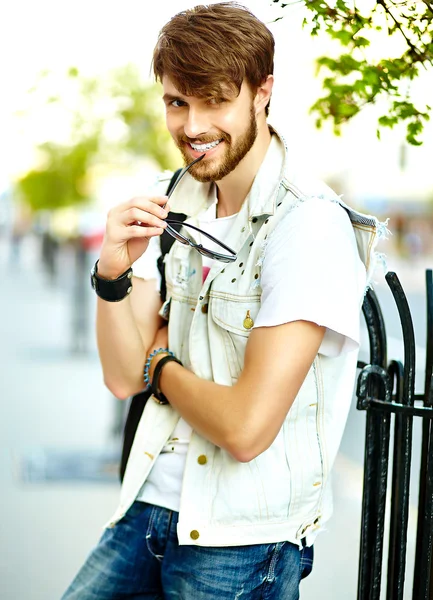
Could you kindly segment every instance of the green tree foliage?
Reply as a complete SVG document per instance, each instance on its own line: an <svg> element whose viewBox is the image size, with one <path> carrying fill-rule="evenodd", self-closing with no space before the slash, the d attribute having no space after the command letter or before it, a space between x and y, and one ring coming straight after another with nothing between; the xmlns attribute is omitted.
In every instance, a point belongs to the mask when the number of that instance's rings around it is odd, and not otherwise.
<svg viewBox="0 0 433 600"><path fill-rule="evenodd" d="M69 147L51 143L41 144L40 149L44 154L47 160L45 166L33 169L18 181L18 186L28 204L34 210L63 208L69 206L88 202L87 185L87 170L97 151L98 141L95 137L82 140L74 145Z"/></svg>
<svg viewBox="0 0 433 600"><path fill-rule="evenodd" d="M316 124L319 128L325 120L331 120L337 135L341 133L341 126L352 118L366 105L375 103L380 97L386 97L388 109L385 115L379 116L377 134L379 138L381 127L394 127L398 122L406 125L406 140L413 145L420 145L423 129L431 108L428 103L433 94L433 80L431 67L433 62L433 2L426 0L399 1L395 0L358 1L336 0L332 2L321 0L301 0L307 10L303 25L309 28L312 36L318 36L323 33L339 43L335 57L323 56L317 59L318 70L325 73L323 81L324 93L310 109L316 116ZM411 96L411 82L424 70L430 75L430 85L426 92L426 102L416 103ZM399 38L401 51L374 60L370 51L377 36L387 36L389 48L394 47L395 38ZM272 0L283 8L298 5L299 1Z"/></svg>
<svg viewBox="0 0 433 600"><path fill-rule="evenodd" d="M17 182L18 189L28 205L34 210L52 210L87 203L89 199L89 173L95 165L106 163L115 164L130 157L147 157L153 159L161 170L172 168L177 164L171 139L165 127L159 88L156 84L143 83L137 69L128 65L98 78L85 77L75 68L70 68L64 77L47 72L41 74L38 82L30 92L34 100L30 111L34 112L43 107L45 119L60 118L68 131L66 137L63 130L62 139L51 139L37 146L39 163ZM116 131L114 135L110 128L114 124ZM62 94L57 94L58 89L62 90Z"/></svg>

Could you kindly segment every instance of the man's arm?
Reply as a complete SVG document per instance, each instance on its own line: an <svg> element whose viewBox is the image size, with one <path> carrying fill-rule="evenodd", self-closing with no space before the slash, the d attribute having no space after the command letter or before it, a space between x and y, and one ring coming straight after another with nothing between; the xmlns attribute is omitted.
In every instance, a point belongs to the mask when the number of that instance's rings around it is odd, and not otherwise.
<svg viewBox="0 0 433 600"><path fill-rule="evenodd" d="M131 293L118 302L109 302L98 297L97 312L97 335L98 347L105 383L110 390L116 397L124 399L144 389L143 368L148 350L162 321L158 315L161 303L154 280L146 281L133 277ZM101 278L108 280L114 280L128 270L131 265L147 251L150 238L160 236L166 226L167 210L162 207L168 202L166 196L135 198L110 210L107 219L107 223L98 266L98 273Z"/></svg>
<svg viewBox="0 0 433 600"><path fill-rule="evenodd" d="M97 300L97 338L98 348L105 384L117 398L124 399L144 389L143 368L146 356L158 330L164 322L158 314L161 307L161 299L156 287L154 279L145 281L134 276L133 281L133 289L130 295L120 302L107 302L99 298Z"/></svg>
<svg viewBox="0 0 433 600"><path fill-rule="evenodd" d="M251 332L246 349L244 368L236 384L232 386L226 386L200 379L188 370L173 362L166 363L161 373L159 387L170 403L196 431L216 445L225 449L238 461L248 462L266 450L273 442L316 356L325 333L325 328L308 321L296 321L273 327L260 327ZM151 373L160 359L157 355L152 362Z"/></svg>

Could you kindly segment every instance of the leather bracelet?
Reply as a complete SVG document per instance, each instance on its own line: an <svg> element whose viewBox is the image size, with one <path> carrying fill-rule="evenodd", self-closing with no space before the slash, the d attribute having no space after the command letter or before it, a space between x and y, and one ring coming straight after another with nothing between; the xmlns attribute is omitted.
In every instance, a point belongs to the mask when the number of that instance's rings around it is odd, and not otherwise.
<svg viewBox="0 0 433 600"><path fill-rule="evenodd" d="M167 362L174 361L182 366L182 363L173 355L170 354L160 359L155 367L152 379L151 387L153 396L156 402L163 405L169 403L167 398L162 393L159 389L159 381L161 373L163 367Z"/></svg>
<svg viewBox="0 0 433 600"><path fill-rule="evenodd" d="M114 280L108 280L101 277L98 273L97 267L99 260L98 259L91 271L91 284L97 295L104 300L110 302L118 302L122 300L132 292L132 276L133 272L131 267Z"/></svg>

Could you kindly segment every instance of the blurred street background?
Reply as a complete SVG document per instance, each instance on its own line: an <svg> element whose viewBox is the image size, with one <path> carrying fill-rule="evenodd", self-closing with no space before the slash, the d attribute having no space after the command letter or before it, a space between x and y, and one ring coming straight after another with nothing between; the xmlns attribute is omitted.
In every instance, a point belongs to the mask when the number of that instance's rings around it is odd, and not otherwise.
<svg viewBox="0 0 433 600"><path fill-rule="evenodd" d="M180 167L180 158L165 131L162 102L150 74L151 54L159 29L176 11L194 6L197 2L170 0L151 9L141 0L126 0L122 3L77 0L73 3L18 0L0 12L4 28L0 41L0 69L7 83L0 96L0 473L3 512L0 524L0 600L58 600L101 533L103 525L116 507L119 494L118 463L125 404L116 400L104 386L94 338L95 299L89 283L89 272L99 253L108 208L146 190L160 171ZM415 328L417 348L416 391L423 391L425 351L425 269L433 267L433 184L430 165L433 154L433 124L427 123L419 146L407 144L405 127L398 126L376 136L377 118L385 110L380 100L354 117L337 136L327 123L318 131L308 110L322 91L314 60L332 49L327 41L302 30L302 1L284 15L267 0L242 2L267 23L276 37L276 81L269 122L286 134L294 158L332 186L350 206L387 220L392 234L378 249L386 254L387 268L397 272L408 297ZM301 600L350 600L356 597L361 510L365 414L357 410L355 397L334 472L335 513L327 531L317 538L314 572L301 586ZM415 419L405 600L411 598L421 434L420 423ZM388 359L403 359L400 320L380 268L374 286L384 312L388 336ZM412 83L411 92L418 99L433 88L431 70ZM386 36L374 46L378 55L392 48ZM368 341L364 329L360 360L368 360Z"/></svg>

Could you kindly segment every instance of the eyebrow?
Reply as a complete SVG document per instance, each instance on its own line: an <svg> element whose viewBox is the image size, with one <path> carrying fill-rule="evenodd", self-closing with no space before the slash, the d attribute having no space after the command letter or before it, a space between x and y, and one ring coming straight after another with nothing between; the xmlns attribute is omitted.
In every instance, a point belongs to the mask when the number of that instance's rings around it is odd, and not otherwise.
<svg viewBox="0 0 433 600"><path fill-rule="evenodd" d="M163 95L163 100L165 103L169 103L175 100L179 100L185 102L185 101L182 97L178 95L174 95L166 93L166 94Z"/></svg>

